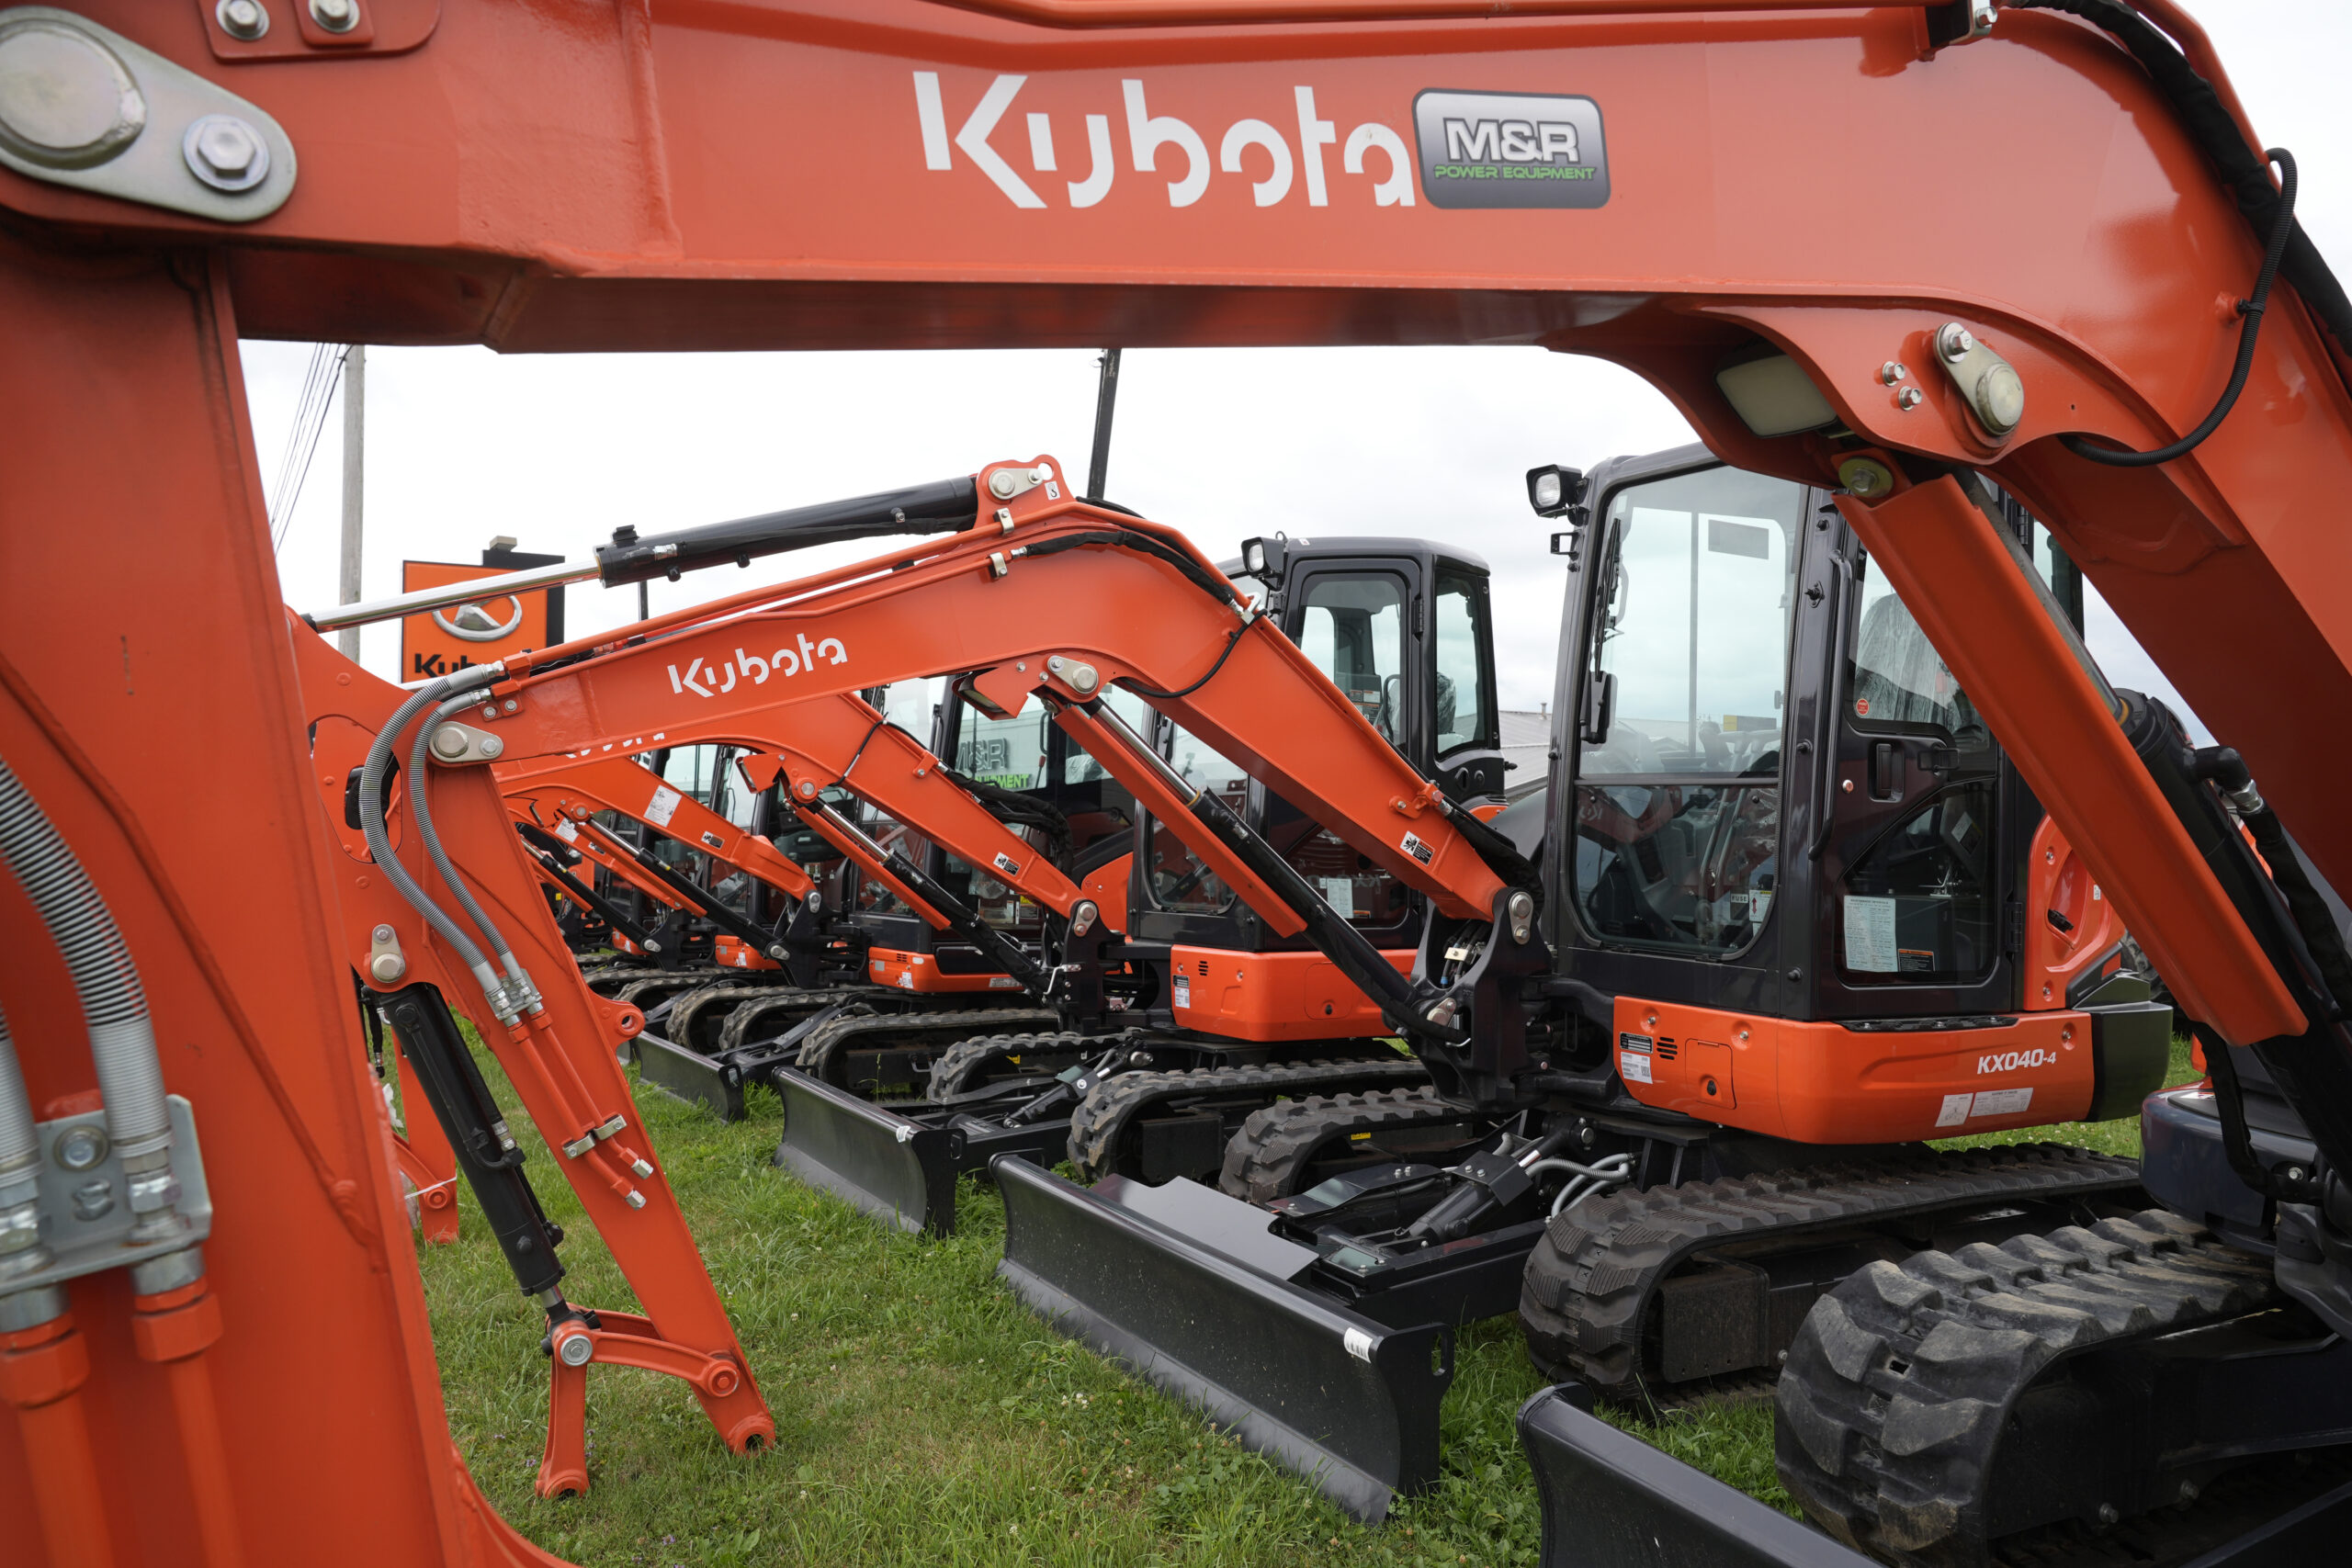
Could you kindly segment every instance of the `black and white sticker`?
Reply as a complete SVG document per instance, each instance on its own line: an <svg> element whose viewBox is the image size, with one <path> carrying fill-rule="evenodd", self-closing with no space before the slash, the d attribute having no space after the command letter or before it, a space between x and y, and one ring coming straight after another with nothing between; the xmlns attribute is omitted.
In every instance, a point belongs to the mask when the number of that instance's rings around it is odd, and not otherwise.
<svg viewBox="0 0 2352 1568"><path fill-rule="evenodd" d="M1008 876L1017 876L1020 873L1021 867L1019 863L1007 854L1001 852L994 854L993 863L995 866Z"/></svg>
<svg viewBox="0 0 2352 1568"><path fill-rule="evenodd" d="M1410 831L1407 831L1400 841L1400 848L1420 864L1427 865L1432 862L1434 854L1433 847Z"/></svg>
<svg viewBox="0 0 2352 1568"><path fill-rule="evenodd" d="M1190 977L1178 973L1173 978L1172 985L1173 1004L1176 1009L1189 1009L1192 1005L1192 990Z"/></svg>
<svg viewBox="0 0 2352 1568"><path fill-rule="evenodd" d="M1627 1082L1654 1083L1652 1069L1653 1037L1621 1032L1620 1038L1620 1075Z"/></svg>
<svg viewBox="0 0 2352 1568"><path fill-rule="evenodd" d="M1936 1125L1939 1127L1958 1126L1975 1117L2016 1115L2027 1111L2030 1106L2033 1089L2030 1087L1947 1095L1943 1097Z"/></svg>

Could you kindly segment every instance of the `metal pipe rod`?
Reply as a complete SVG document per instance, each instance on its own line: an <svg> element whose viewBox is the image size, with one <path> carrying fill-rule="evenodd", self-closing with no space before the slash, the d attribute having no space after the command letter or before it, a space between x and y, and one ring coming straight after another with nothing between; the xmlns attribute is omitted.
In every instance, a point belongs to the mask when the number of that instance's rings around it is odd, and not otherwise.
<svg viewBox="0 0 2352 1568"><path fill-rule="evenodd" d="M361 587L364 492L365 344L353 344L345 351L343 381L344 411L344 454L341 552L338 603L352 605L359 600ZM356 662L359 657L359 634L356 624L345 628L338 642L343 655Z"/></svg>
<svg viewBox="0 0 2352 1568"><path fill-rule="evenodd" d="M561 562L492 577L475 579L379 600L303 614L303 622L322 632L398 618L450 605L598 578L601 570L594 560L576 563Z"/></svg>

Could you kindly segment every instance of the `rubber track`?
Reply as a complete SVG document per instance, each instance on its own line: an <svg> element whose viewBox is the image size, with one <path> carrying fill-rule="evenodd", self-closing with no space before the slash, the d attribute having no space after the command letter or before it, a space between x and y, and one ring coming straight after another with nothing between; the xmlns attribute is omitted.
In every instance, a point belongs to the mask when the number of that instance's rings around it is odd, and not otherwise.
<svg viewBox="0 0 2352 1568"><path fill-rule="evenodd" d="M2224 1246L2201 1226L2159 1209L2131 1216L2059 1231L1868 1265L1816 1303L1792 1347L1777 1392L1776 1457L1782 1482L1821 1529L1883 1561L1922 1568L1957 1568L1986 1562L1983 1487L2014 1402L2059 1358L2099 1345L2170 1332L2261 1308L2280 1299L2267 1260Z"/></svg>
<svg viewBox="0 0 2352 1568"><path fill-rule="evenodd" d="M1691 1254L1721 1242L1888 1221L2009 1198L2043 1199L2134 1190L2139 1177L2134 1162L2054 1145L2022 1145L1947 1152L1928 1150L1889 1160L1828 1165L1592 1196L1553 1220L1532 1253L1523 1276L1520 1318L1532 1360L1556 1378L1579 1380L1604 1395L1630 1399L1646 1370L1641 1364L1644 1325L1657 1287Z"/></svg>
<svg viewBox="0 0 2352 1568"><path fill-rule="evenodd" d="M859 1044L876 1043L888 1047L891 1034L917 1035L930 1031L945 1030L967 1035L978 1020L970 1008L945 1011L853 1016L836 1018L816 1028L802 1042L797 1066L807 1073L842 1088L840 1065L845 1053ZM1002 1023L1051 1024L1058 1021L1058 1014L1052 1009L993 1009L989 1016ZM862 1041L864 1035L882 1035L886 1038L876 1042Z"/></svg>
<svg viewBox="0 0 2352 1568"><path fill-rule="evenodd" d="M802 988L722 979L687 993L673 1004L668 1019L671 1038L679 1044L688 1044L693 1037L693 1022L698 1014L715 1006L731 1008L743 1001L774 999L772 1007L800 1007L811 1010L844 998L839 991L822 988Z"/></svg>
<svg viewBox="0 0 2352 1568"><path fill-rule="evenodd" d="M1418 1061L1399 1055L1390 1059L1292 1062L1261 1066L1197 1068L1173 1072L1130 1072L1114 1076L1090 1092L1072 1116L1069 1148L1081 1180L1091 1182L1116 1169L1116 1156L1126 1129L1138 1113L1168 1100L1210 1095L1261 1094L1269 1100L1295 1090L1366 1089L1427 1080L1427 1072Z"/></svg>
<svg viewBox="0 0 2352 1568"><path fill-rule="evenodd" d="M717 969L656 971L641 979L629 982L612 994L611 999L642 1007L648 998L658 998L672 993L681 993L709 983L720 974Z"/></svg>
<svg viewBox="0 0 2352 1568"><path fill-rule="evenodd" d="M1258 1203L1294 1194L1315 1153L1340 1133L1379 1132L1462 1120L1470 1113L1439 1100L1433 1086L1414 1087L1284 1100L1253 1112L1228 1144L1217 1185L1227 1194Z"/></svg>
<svg viewBox="0 0 2352 1568"><path fill-rule="evenodd" d="M1065 1066L1104 1050L1122 1034L1092 1034L1072 1032L1001 1032L957 1041L934 1059L925 1091L928 1100L943 1103L984 1086L983 1074L1011 1057L1041 1055L1069 1057Z"/></svg>

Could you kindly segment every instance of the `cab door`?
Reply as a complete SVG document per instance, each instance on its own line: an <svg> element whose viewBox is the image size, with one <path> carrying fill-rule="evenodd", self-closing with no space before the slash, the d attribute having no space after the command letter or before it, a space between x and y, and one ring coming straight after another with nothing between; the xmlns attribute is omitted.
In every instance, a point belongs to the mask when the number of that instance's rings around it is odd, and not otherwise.
<svg viewBox="0 0 2352 1568"><path fill-rule="evenodd" d="M1960 1016L2016 1007L2017 828L2041 813L2008 768L1989 728L1900 599L1841 522L1838 528L1849 566L1850 603L1842 621L1835 713L1835 766L1826 801L1829 821L1820 862L1823 918L1816 952L1819 1016L1837 1018Z"/></svg>

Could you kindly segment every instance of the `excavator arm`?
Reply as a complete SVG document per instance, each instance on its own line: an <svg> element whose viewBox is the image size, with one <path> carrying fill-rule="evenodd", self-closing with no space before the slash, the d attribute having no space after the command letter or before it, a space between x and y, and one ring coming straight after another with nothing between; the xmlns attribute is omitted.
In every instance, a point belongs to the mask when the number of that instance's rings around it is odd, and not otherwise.
<svg viewBox="0 0 2352 1568"><path fill-rule="evenodd" d="M2182 998L2218 1040L2301 1042L2324 999L2278 979L2293 954L2250 930L2230 856L2181 840L2178 811L2119 745L2116 716L1996 548L1956 472L1980 469L2025 500L2192 705L2215 720L2322 873L2352 886L2352 819L2335 800L2352 742L2352 566L2336 516L2352 475L2345 299L2290 228L2277 292L2246 315L2284 194L2204 37L2170 0L1996 6L1981 0L794 0L655 7L368 6L364 32L232 37L209 6L88 0L40 48L73 104L123 106L85 147L1 159L1 400L26 462L1 480L0 744L116 905L173 1037L167 1081L198 1109L214 1168L220 1425L246 1432L325 1407L394 1412L333 1444L183 1445L200 1486L100 1483L85 1438L40 1454L86 1483L66 1493L0 1472L0 1514L104 1541L110 1512L145 1540L244 1540L254 1561L537 1562L482 1504L447 1447L421 1299L387 1238L399 1205L348 1009L347 959L398 912L374 864L311 825L399 695L311 658L283 635L237 339L491 344L502 351L1510 342L1608 357L1648 378L1728 461L1850 491L1852 522ZM1021 602L1102 677L1180 692L1227 652L1231 610L1181 615L1148 660L1043 589L1091 556L1114 577L1170 570L1110 545L1015 558L997 576L960 542L937 602L989 610L933 669L995 670L1035 652L985 629ZM639 1213L599 1179L576 1184L662 1331L707 1354L731 1354L732 1335L657 1175ZM609 1048L628 1021L550 985L555 1045L475 1011L536 1115L628 1115ZM487 774L444 790L450 846L545 976L568 965ZM1333 811L1382 847L1404 826L1437 849L1410 881L1467 917L1482 879L1389 761ZM1165 709L1286 791L1319 774L1284 746L1250 759L1239 682L1279 669L1270 632L1249 626L1204 688ZM71 995L36 976L7 997L19 1039L72 1039ZM2229 388L2248 343L2234 412L2177 458L2119 470L2082 448L2159 450L2199 429ZM407 959L461 1006L472 977L439 937L406 934ZM195 833L151 841L143 821L270 823L232 862ZM2324 1070L2298 1102L2352 1108L2336 1037L2297 1047ZM151 1419L115 1332L85 1337L116 1401ZM85 1089L78 1056L27 1051L37 1097ZM714 1413L740 1438L758 1403L741 1382ZM243 138L184 139L199 113L235 119ZM59 590L108 566L104 609ZM154 757L235 756L203 777ZM7 907L11 944L40 932Z"/></svg>

